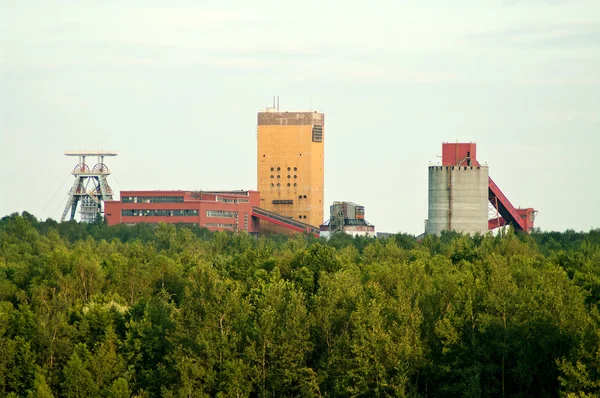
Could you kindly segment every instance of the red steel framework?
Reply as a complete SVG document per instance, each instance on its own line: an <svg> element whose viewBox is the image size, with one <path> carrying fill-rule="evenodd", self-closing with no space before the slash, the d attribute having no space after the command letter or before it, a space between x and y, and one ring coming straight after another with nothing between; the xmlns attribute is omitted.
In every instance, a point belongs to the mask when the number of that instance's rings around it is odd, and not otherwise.
<svg viewBox="0 0 600 398"><path fill-rule="evenodd" d="M488 220L488 229L490 230L510 224L517 230L528 232L533 231L535 218L537 211L532 208L515 208L493 180L489 176L488 193L490 203L496 211L496 216ZM478 166L480 165L476 158L476 143L443 143L442 148L442 166Z"/></svg>
<svg viewBox="0 0 600 398"><path fill-rule="evenodd" d="M320 236L319 228L285 217L273 212L263 209L259 207L253 207L252 212L252 217L260 219L296 232L312 234L313 236L318 237Z"/></svg>

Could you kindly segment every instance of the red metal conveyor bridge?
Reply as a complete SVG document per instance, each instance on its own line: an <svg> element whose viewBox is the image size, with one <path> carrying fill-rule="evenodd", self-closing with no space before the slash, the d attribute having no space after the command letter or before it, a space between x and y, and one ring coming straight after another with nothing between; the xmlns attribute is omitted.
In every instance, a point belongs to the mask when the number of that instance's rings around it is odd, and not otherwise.
<svg viewBox="0 0 600 398"><path fill-rule="evenodd" d="M530 233L534 227L535 216L537 211L532 208L515 208L493 180L489 176L488 191L488 196L490 204L494 207L496 214L494 217L488 220L488 229L490 230L510 224L517 230L523 231ZM442 154L442 164L445 166L478 166L480 165L476 158L476 143L443 143Z"/></svg>
<svg viewBox="0 0 600 398"><path fill-rule="evenodd" d="M252 216L257 218L285 228L297 232L312 234L313 236L318 237L320 236L320 232L319 228L305 223L303 223L281 215L274 212L268 211L259 207L252 207Z"/></svg>

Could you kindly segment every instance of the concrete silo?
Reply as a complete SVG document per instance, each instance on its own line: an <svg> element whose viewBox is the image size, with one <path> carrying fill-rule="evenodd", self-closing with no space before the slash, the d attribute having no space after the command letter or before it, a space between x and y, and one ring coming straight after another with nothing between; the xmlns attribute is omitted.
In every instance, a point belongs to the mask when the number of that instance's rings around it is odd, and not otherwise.
<svg viewBox="0 0 600 398"><path fill-rule="evenodd" d="M438 235L444 230L451 230L468 234L485 233L488 229L488 167L480 165L476 159L474 142L466 144L443 144L442 165L429 166L429 185L428 218L426 222L426 234L434 234Z"/></svg>

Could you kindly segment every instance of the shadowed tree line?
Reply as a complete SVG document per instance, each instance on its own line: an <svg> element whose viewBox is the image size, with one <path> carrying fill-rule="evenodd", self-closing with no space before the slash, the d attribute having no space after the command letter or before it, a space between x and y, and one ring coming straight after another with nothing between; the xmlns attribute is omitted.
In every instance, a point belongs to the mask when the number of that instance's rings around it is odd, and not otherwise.
<svg viewBox="0 0 600 398"><path fill-rule="evenodd" d="M41 222L27 212L0 218L0 396L19 397L482 397L599 397L600 389L600 230L515 234L510 230L497 235L465 236L453 233L425 237L420 243L411 235L399 234L384 240L335 234L328 242L305 236L256 238L246 234L214 233L198 227L167 225L107 226L101 222L92 224Z"/></svg>

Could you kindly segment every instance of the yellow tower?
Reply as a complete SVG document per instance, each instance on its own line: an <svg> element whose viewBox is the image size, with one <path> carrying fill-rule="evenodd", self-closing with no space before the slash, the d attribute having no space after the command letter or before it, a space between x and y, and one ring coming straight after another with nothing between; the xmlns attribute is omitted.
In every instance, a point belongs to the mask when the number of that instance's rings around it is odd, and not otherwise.
<svg viewBox="0 0 600 398"><path fill-rule="evenodd" d="M258 114L258 168L257 183L261 198L261 207L274 212L314 226L319 226L324 220L324 114L316 112L280 112L272 107Z"/></svg>

